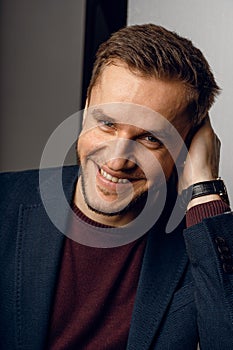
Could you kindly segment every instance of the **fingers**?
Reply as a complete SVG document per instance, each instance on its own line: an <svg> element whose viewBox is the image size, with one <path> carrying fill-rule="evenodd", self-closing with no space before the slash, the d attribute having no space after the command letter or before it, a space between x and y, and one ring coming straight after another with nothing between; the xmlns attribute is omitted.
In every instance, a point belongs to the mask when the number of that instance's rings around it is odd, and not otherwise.
<svg viewBox="0 0 233 350"><path fill-rule="evenodd" d="M185 188L193 184L193 183L215 179L218 177L220 155L221 141L215 133L212 127L208 114L199 126L192 138L189 148L188 156L186 160L184 170L183 168L182 184Z"/></svg>

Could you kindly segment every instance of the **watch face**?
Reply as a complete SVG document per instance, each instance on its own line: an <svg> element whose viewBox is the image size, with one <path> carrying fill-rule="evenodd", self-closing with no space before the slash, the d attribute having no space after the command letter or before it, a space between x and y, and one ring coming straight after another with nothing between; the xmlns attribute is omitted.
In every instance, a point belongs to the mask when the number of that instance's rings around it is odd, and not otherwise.
<svg viewBox="0 0 233 350"><path fill-rule="evenodd" d="M221 194L219 193L223 193L225 192L224 189L224 185L222 180L218 179L219 180L216 180L214 184L216 186L214 186L216 189L216 193Z"/></svg>
<svg viewBox="0 0 233 350"><path fill-rule="evenodd" d="M223 201L229 205L229 200L227 192L226 187L223 180L222 179L218 179L217 178L216 183L218 186L218 192L216 192L220 197Z"/></svg>

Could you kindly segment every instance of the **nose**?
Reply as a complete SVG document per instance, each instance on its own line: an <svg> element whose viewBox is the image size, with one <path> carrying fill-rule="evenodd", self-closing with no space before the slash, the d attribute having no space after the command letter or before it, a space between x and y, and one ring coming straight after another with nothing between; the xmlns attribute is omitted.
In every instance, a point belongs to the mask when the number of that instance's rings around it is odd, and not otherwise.
<svg viewBox="0 0 233 350"><path fill-rule="evenodd" d="M107 162L107 166L111 169L115 171L124 170L129 170L133 169L137 166L135 152L135 145L136 141L129 140L125 139L119 139L111 145L111 159Z"/></svg>

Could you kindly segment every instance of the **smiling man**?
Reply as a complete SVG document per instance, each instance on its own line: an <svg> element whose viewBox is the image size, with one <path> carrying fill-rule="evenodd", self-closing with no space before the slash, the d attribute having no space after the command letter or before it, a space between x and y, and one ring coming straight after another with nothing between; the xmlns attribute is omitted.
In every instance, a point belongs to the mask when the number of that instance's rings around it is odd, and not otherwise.
<svg viewBox="0 0 233 350"><path fill-rule="evenodd" d="M1 233L0 348L5 350L22 349L38 350L42 349L59 350L79 349L178 350L196 349L199 342L201 349L231 349L233 342L233 262L232 257L233 243L232 234L233 220L224 183L218 176L220 141L212 129L208 113L219 90L209 66L202 53L188 40L159 26L146 24L126 27L113 34L98 50L88 91L82 130L77 142L78 166L1 174L0 192L1 206ZM168 234L168 223L173 230Z"/></svg>
<svg viewBox="0 0 233 350"><path fill-rule="evenodd" d="M123 223L127 223L138 214L136 204L140 207L144 202L143 198L148 190L159 181L158 176L159 170L154 168L147 156L149 151L156 159L162 168L164 176L168 180L171 174L174 164L167 147L172 138L171 127L175 127L182 140L184 140L191 128L192 123L188 110L190 102L186 96L188 88L181 82L161 80L155 77L143 76L130 70L125 64L118 60L113 60L103 71L96 84L92 89L88 103L89 110L84 121L83 130L78 142L78 152L82 168L82 175L79 180L75 199L78 205L83 212L94 220L107 224L113 224L119 226ZM132 204L125 209L124 201L127 200L127 195L122 195L126 190L131 196L131 188L130 183L133 187L133 193ZM167 133L170 137L156 138L159 126L160 132L169 129ZM110 211L109 206L112 200L116 200L114 205L119 208L119 213ZM179 143L175 143L176 138L169 147L181 149ZM140 157L140 152L144 158L144 166L139 166L143 161ZM138 143L141 147L141 151L135 149ZM139 110L139 106L145 106L144 110ZM125 210L123 214L119 206ZM155 132L148 132L153 128ZM122 194L119 199L119 191ZM111 219L108 218L109 214L111 214ZM111 117L115 114L115 119ZM147 108L151 110L150 114Z"/></svg>

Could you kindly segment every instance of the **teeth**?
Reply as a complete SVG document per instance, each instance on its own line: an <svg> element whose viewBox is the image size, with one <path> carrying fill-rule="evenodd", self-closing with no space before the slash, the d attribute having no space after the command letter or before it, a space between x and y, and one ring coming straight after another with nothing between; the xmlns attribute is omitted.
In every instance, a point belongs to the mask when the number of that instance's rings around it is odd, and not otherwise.
<svg viewBox="0 0 233 350"><path fill-rule="evenodd" d="M125 184L129 181L126 179L114 177L109 174L102 169L100 169L101 175L110 181L111 181L115 183L121 183Z"/></svg>

